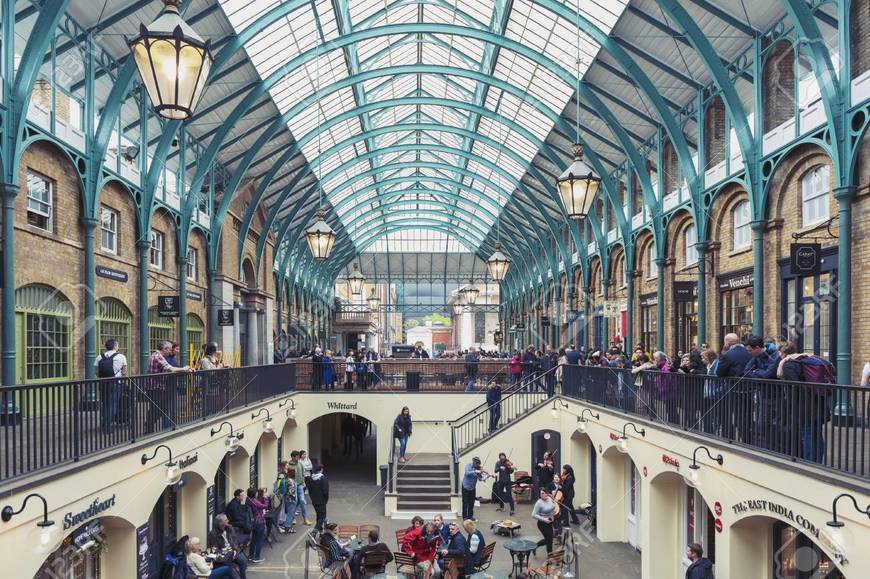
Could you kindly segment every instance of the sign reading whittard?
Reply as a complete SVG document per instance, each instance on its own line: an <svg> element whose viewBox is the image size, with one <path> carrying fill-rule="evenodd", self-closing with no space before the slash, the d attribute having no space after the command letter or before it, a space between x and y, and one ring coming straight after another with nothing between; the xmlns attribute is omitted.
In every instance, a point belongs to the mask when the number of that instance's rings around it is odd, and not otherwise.
<svg viewBox="0 0 870 579"><path fill-rule="evenodd" d="M760 511L773 513L796 524L800 528L819 538L819 529L810 521L801 514L795 515L792 509L773 501L761 500L756 500L743 501L736 503L732 506L733 514L738 515Z"/></svg>
<svg viewBox="0 0 870 579"><path fill-rule="evenodd" d="M333 410L358 410L358 403L347 403L327 402L328 409Z"/></svg>
<svg viewBox="0 0 870 579"><path fill-rule="evenodd" d="M84 521L96 516L116 505L114 493L109 499L102 501L97 497L86 510L77 513L71 512L64 515L63 520L63 529L66 530L77 526Z"/></svg>

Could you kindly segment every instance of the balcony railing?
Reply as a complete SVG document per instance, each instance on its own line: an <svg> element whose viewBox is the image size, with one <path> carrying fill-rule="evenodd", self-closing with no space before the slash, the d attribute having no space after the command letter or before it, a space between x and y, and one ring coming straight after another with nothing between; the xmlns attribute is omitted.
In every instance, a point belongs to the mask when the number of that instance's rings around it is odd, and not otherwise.
<svg viewBox="0 0 870 579"><path fill-rule="evenodd" d="M694 432L732 444L736 444L862 478L870 478L870 429L866 423L870 391L867 387L831 384L794 383L778 380L761 380L645 371L635 374L629 370L567 365L563 367L562 393L566 396L608 407L665 424L677 429Z"/></svg>
<svg viewBox="0 0 870 579"><path fill-rule="evenodd" d="M0 387L0 481L78 460L99 452L129 444L145 436L172 431L184 426L223 415L248 405L295 389L295 367L292 363L205 371L87 380L47 384Z"/></svg>

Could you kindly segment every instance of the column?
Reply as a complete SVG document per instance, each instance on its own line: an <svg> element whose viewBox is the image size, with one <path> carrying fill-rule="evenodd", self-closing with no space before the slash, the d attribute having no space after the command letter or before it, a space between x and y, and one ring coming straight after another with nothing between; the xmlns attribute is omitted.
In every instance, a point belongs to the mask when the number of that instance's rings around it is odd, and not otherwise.
<svg viewBox="0 0 870 579"><path fill-rule="evenodd" d="M14 267L15 259L14 236L14 201L20 189L17 185L9 183L0 183L0 192L3 196L2 245L3 275L3 291L0 295L2 306L2 385L13 385L16 381L16 350L15 315L15 271Z"/></svg>
<svg viewBox="0 0 870 579"><path fill-rule="evenodd" d="M633 269L626 272L627 318L626 330L624 338L624 348L625 352L630 358L633 352L635 342L633 333L634 327L634 304L635 292L634 281L636 272Z"/></svg>
<svg viewBox="0 0 870 579"><path fill-rule="evenodd" d="M698 256L697 305L698 342L696 345L700 353L702 344L706 341L706 266L707 252L709 245L707 242L697 242L696 247Z"/></svg>
<svg viewBox="0 0 870 579"><path fill-rule="evenodd" d="M837 303L837 358L836 362L838 381L844 384L852 384L851 375L852 349L851 351L852 319L851 274L852 224L851 203L855 193L855 187L838 187L834 192L838 203L839 213L837 286L838 290ZM855 410L848 407L848 400L842 391L839 398L836 402L835 413L840 416L851 415Z"/></svg>
<svg viewBox="0 0 870 579"><path fill-rule="evenodd" d="M665 302L664 298L665 288L665 267L667 260L663 258L659 258L654 261L658 267L657 284L657 299L656 314L657 318L656 331L656 350L664 351ZM645 344L646 348L650 346Z"/></svg>
<svg viewBox="0 0 870 579"><path fill-rule="evenodd" d="M207 335L210 342L219 342L220 330L218 323L218 311L220 303L220 296L217 288L216 269L209 266L207 270L207 291L208 295L207 310Z"/></svg>
<svg viewBox="0 0 870 579"><path fill-rule="evenodd" d="M82 221L84 232L84 261L83 290L85 334L84 339L85 351L84 355L85 377L89 379L95 377L93 362L97 355L96 336L96 318L95 271L94 239L97 220L92 217L84 217Z"/></svg>
<svg viewBox="0 0 870 579"><path fill-rule="evenodd" d="M183 367L189 363L189 358L187 332L187 292L186 288L187 282L187 256L185 248L179 248L179 254L176 259L178 276L179 306L179 322L178 327L179 335L178 340L180 352L180 358L179 362Z"/></svg>
<svg viewBox="0 0 870 579"><path fill-rule="evenodd" d="M764 287L764 255L763 234L767 221L761 220L759 221L752 221L750 225L753 232L753 333L760 336L764 336L764 300L765 296Z"/></svg>
<svg viewBox="0 0 870 579"><path fill-rule="evenodd" d="M253 305L247 312L246 336L247 342L246 346L247 352L245 364L253 366L259 364L258 329L258 325L257 321L258 315L257 308Z"/></svg>
<svg viewBox="0 0 870 579"><path fill-rule="evenodd" d="M147 372L150 355L149 333L148 326L148 277L150 242L146 233L145 239L140 239L136 244L139 260L138 282L139 282L138 292L139 308L139 334L140 360L139 373L143 374Z"/></svg>

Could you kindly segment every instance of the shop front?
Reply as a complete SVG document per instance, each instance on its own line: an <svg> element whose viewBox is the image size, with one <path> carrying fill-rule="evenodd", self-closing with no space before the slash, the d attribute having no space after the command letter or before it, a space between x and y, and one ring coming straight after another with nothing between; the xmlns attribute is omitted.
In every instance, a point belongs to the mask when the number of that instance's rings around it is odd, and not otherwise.
<svg viewBox="0 0 870 579"><path fill-rule="evenodd" d="M640 317L639 336L638 343L642 344L645 351L651 353L661 345L656 345L657 322L658 324L657 312L658 296L654 293L640 296Z"/></svg>
<svg viewBox="0 0 870 579"><path fill-rule="evenodd" d="M105 576L102 574L101 559L102 553L108 550L109 542L100 518L86 522L77 528L61 542L60 546L50 555L33 579L100 579Z"/></svg>
<svg viewBox="0 0 870 579"><path fill-rule="evenodd" d="M683 563L683 574L687 570L691 563L687 557L684 546L693 543L698 543L704 548L704 555L715 565L716 561L716 518L713 511L698 490L683 484L682 488L684 496L682 514L681 535L682 539L678 555ZM722 514L722 505L717 503L713 508Z"/></svg>
<svg viewBox="0 0 870 579"><path fill-rule="evenodd" d="M673 290L675 318L675 347L676 351L689 352L694 347L698 347L698 317L697 282L674 281Z"/></svg>
<svg viewBox="0 0 870 579"><path fill-rule="evenodd" d="M838 252L836 246L822 249L817 246L811 250L818 252L814 255L807 250L810 255L801 255L802 261L795 263L796 259L788 258L779 261L782 282L781 311L781 325L783 337L796 343L798 351L816 355L833 361L836 351L837 270ZM806 248L815 244L801 244Z"/></svg>
<svg viewBox="0 0 870 579"><path fill-rule="evenodd" d="M754 279L751 269L719 275L718 279L720 335L719 340L720 343L726 334L733 333L742 339L752 334L753 317L752 304L752 290Z"/></svg>

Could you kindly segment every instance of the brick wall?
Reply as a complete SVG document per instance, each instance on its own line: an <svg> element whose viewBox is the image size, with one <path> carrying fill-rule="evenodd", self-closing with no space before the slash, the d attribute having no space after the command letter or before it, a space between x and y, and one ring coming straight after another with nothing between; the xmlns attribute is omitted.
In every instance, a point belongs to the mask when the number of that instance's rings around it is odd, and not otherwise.
<svg viewBox="0 0 870 579"><path fill-rule="evenodd" d="M670 140L666 138L663 145L664 173L664 190L665 194L678 189L678 160L676 152Z"/></svg>
<svg viewBox="0 0 870 579"><path fill-rule="evenodd" d="M789 119L794 115L794 88L795 84L794 57L794 50L792 44L786 41L780 41L774 46L766 57L763 73L763 83L762 87L763 131L767 133Z"/></svg>
<svg viewBox="0 0 870 579"><path fill-rule="evenodd" d="M704 145L706 158L703 169L706 170L715 166L725 160L726 124L725 108L722 99L717 96L711 100L705 112L704 123Z"/></svg>
<svg viewBox="0 0 870 579"><path fill-rule="evenodd" d="M851 75L853 79L870 69L870 23L870 0L851 0L850 15L851 68Z"/></svg>

